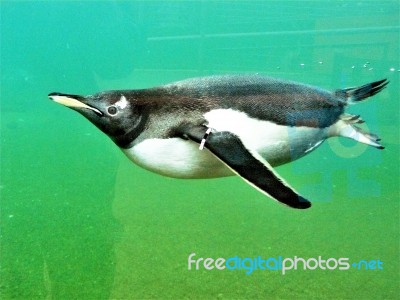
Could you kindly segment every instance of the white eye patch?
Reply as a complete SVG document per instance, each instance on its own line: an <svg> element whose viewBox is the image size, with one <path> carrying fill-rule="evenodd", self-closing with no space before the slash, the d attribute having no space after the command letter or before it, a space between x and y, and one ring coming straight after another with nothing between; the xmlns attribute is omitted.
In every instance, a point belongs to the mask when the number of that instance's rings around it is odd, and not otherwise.
<svg viewBox="0 0 400 300"><path fill-rule="evenodd" d="M117 101L114 105L120 109L122 110L123 109L127 107L129 103L125 96L123 95L122 95L119 101Z"/></svg>

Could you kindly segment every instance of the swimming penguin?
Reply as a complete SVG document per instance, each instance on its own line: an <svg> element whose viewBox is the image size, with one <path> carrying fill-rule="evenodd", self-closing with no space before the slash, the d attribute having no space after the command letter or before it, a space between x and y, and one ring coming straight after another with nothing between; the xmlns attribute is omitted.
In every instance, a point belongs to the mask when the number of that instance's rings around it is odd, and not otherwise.
<svg viewBox="0 0 400 300"><path fill-rule="evenodd" d="M380 92L389 83L386 79L351 88L341 89L331 92L315 87L293 82L258 76L211 76L184 80L148 89L107 91L87 96L58 93L49 93L49 98L79 112L111 138L120 149L136 164L146 169L165 176L180 178L213 178L233 175L237 174L249 184L268 196L293 208L304 209L310 207L311 203L288 185L272 168L300 158L316 149L326 138L337 136L344 136L383 150L379 137L364 131L354 124L363 123L361 116L348 114L344 112L347 105L356 103Z"/></svg>

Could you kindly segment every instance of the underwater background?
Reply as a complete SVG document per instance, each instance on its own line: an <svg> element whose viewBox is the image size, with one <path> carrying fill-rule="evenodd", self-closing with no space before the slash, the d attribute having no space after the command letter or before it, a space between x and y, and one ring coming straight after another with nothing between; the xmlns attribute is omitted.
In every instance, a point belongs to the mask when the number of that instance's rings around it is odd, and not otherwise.
<svg viewBox="0 0 400 300"><path fill-rule="evenodd" d="M1 214L1 299L140 299L144 298L229 299L235 298L394 299L400 294L399 203L399 1L4 1L0 1L1 53L1 167L0 180ZM208 180L181 180L163 177L146 171L131 163L107 137L79 114L49 100L46 94L56 92L86 95L103 90L146 88L190 77L237 73L265 75L307 83L329 89L351 87L386 78L391 82L381 93L362 103L349 107L348 112L362 115L370 131L379 135L386 149L380 150L340 138L330 139L310 155L276 169L295 189L314 203L309 210L290 209L264 196L237 177ZM263 257L348 258L350 262L381 261L383 268L374 269L363 264L346 270L289 270L284 276L280 270L255 270L247 275L246 270L188 269L188 257L192 252L196 258Z"/></svg>

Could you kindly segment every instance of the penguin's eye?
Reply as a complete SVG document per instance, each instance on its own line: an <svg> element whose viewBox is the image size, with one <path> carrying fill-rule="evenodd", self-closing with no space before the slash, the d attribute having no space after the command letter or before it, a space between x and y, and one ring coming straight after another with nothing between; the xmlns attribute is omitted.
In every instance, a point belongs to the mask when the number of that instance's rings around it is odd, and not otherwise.
<svg viewBox="0 0 400 300"><path fill-rule="evenodd" d="M111 115L115 115L117 112L117 108L115 106L111 106L107 108L107 112Z"/></svg>

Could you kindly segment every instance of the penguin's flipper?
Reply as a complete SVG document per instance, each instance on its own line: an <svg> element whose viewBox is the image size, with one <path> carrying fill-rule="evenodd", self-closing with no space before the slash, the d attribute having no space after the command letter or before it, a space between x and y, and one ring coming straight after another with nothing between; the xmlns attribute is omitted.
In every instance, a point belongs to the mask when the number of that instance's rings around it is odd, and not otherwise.
<svg viewBox="0 0 400 300"><path fill-rule="evenodd" d="M213 154L230 168L233 172L237 174L248 183L266 195L280 202L293 208L303 209L311 207L310 202L298 194L281 179L273 170L269 163L262 158L258 153L248 150L241 141L239 137L230 132L217 132L209 134L205 127L201 126L187 127L182 132L185 137L190 139L210 150Z"/></svg>

